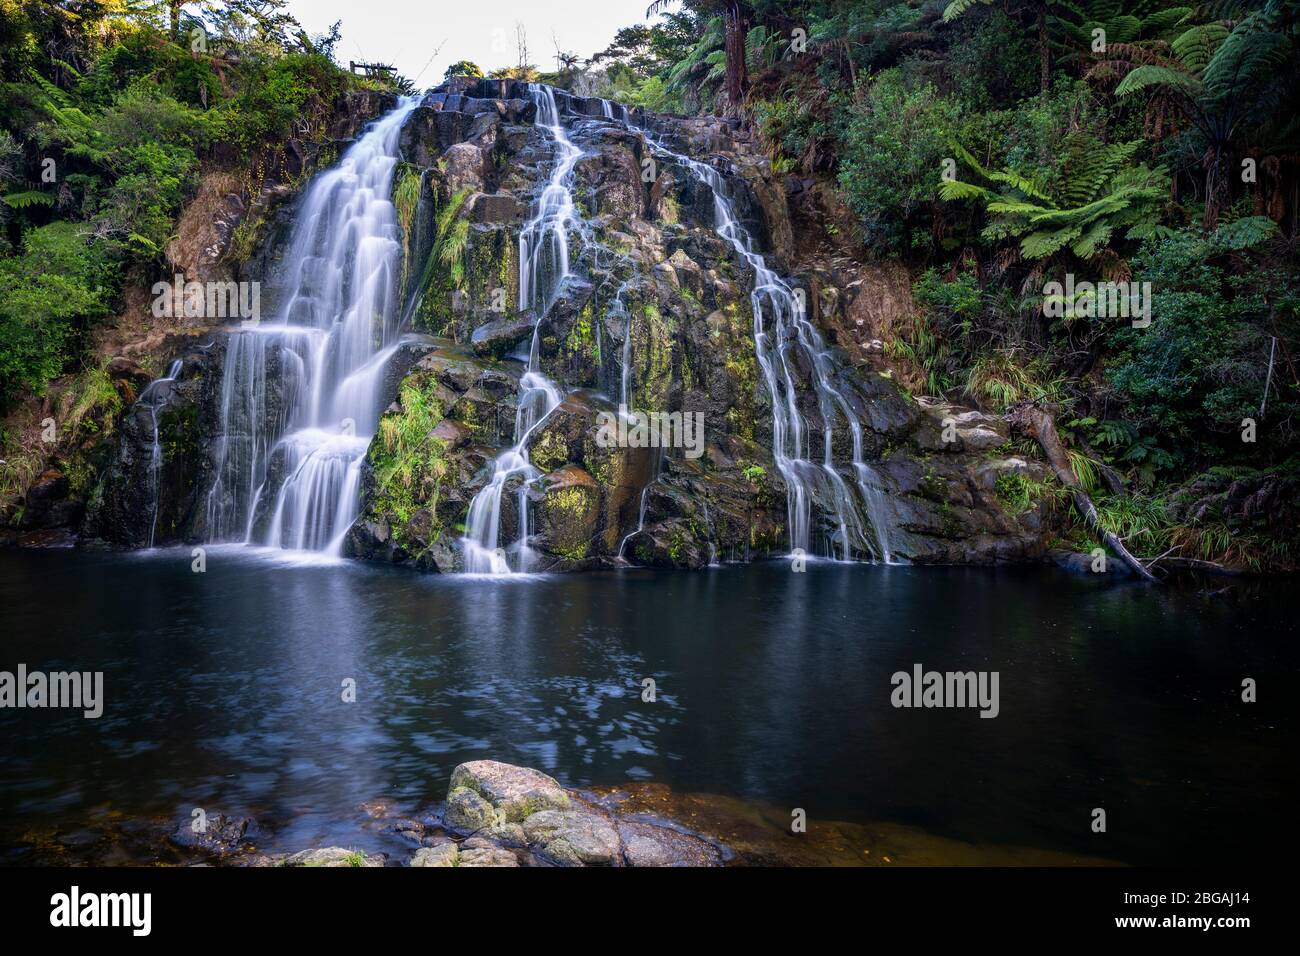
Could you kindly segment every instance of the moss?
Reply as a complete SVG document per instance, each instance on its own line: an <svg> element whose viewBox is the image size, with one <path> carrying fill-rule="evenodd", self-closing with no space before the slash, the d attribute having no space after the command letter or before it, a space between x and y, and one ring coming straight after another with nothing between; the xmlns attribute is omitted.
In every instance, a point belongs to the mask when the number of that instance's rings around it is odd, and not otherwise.
<svg viewBox="0 0 1300 956"><path fill-rule="evenodd" d="M566 487L547 493L545 504L552 529L551 550L568 561L577 562L583 560L588 554L590 539L587 533L595 517L597 498L591 490L578 487Z"/></svg>
<svg viewBox="0 0 1300 956"><path fill-rule="evenodd" d="M530 451L530 458L535 465L544 472L554 471L568 462L568 447L562 436L557 431L547 431L537 441L533 442Z"/></svg>
<svg viewBox="0 0 1300 956"><path fill-rule="evenodd" d="M634 325L634 353L642 357L643 365L636 382L636 393L639 397L638 405L644 409L655 410L666 409L673 378L675 325L670 319L666 319L654 303L647 302L642 307L643 322Z"/></svg>
<svg viewBox="0 0 1300 956"><path fill-rule="evenodd" d="M675 195L665 192L660 201L659 208L659 217L662 224L667 225L674 225L680 223L680 207Z"/></svg>
<svg viewBox="0 0 1300 956"><path fill-rule="evenodd" d="M564 351L570 355L586 357L599 362L599 346L593 331L593 308L589 301L572 325L564 343Z"/></svg>
<svg viewBox="0 0 1300 956"><path fill-rule="evenodd" d="M160 412L158 418L160 443L162 444L164 461L188 460L199 452L198 427L198 406L190 404L179 407L168 407Z"/></svg>
<svg viewBox="0 0 1300 956"><path fill-rule="evenodd" d="M591 441L584 443L583 456L584 465L595 481L602 487L608 487L614 482L615 460L615 454L612 450L597 448ZM618 462L623 462L619 457Z"/></svg>
<svg viewBox="0 0 1300 956"><path fill-rule="evenodd" d="M731 431L749 440L755 439L755 410L758 391L758 366L752 334L752 313L747 301L744 306L733 301L721 309L727 320L720 334L724 368L733 386L734 401L727 411L727 420Z"/></svg>
<svg viewBox="0 0 1300 956"><path fill-rule="evenodd" d="M371 514L385 520L399 545L412 551L416 558L437 540L443 528L437 511L442 480L449 471L445 442L429 434L444 417L432 383L409 379L402 385L399 396L399 410L386 413L380 421L379 431L368 452L377 490L371 503ZM428 524L421 520L419 530L412 527L413 520L419 513L428 513Z"/></svg>

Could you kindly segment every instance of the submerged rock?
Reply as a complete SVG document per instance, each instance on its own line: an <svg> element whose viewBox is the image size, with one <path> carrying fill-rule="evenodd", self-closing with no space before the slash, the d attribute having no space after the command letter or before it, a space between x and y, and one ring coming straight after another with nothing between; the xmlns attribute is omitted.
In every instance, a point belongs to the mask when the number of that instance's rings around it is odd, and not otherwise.
<svg viewBox="0 0 1300 956"><path fill-rule="evenodd" d="M714 845L698 837L666 827L631 821L619 821L617 825L626 864L637 867L690 866L715 866L721 864L721 853Z"/></svg>
<svg viewBox="0 0 1300 956"><path fill-rule="evenodd" d="M181 822L169 836L169 841L178 848L189 851L194 851L219 857L244 851L254 844L261 833L257 822L251 818L230 818L221 813L207 818L205 827L199 831L194 831L192 821Z"/></svg>

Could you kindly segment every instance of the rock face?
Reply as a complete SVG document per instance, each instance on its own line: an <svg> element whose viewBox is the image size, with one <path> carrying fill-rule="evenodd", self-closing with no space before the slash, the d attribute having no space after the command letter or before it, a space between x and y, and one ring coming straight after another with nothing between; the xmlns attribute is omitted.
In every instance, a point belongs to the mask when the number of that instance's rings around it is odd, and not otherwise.
<svg viewBox="0 0 1300 956"><path fill-rule="evenodd" d="M559 406L530 433L527 452L536 473L509 479L501 495L500 542L512 546L526 521L533 570L584 570L628 563L685 569L789 551L787 489L774 455L772 401L755 349L754 268L715 232L715 195L690 168L651 146L646 135L717 170L741 223L784 275L808 295L808 317L826 341L827 382L862 425L858 441L812 385L819 370L800 357L776 400L797 409L809 468L816 472L812 551L909 561L983 563L1041 558L1049 535L1044 511L1011 514L998 497L999 477L1008 471L1036 477L1036 466L1008 463L1006 429L990 416L912 397L879 346L910 304L906 277L823 253L800 226L812 193L791 197L750 135L730 121L655 116L564 93L555 94L568 136L583 153L573 171L572 190L579 219L568 234L571 273L540 315L520 308L520 231L555 166L555 145L524 83L457 78L427 95L400 133L402 157L420 171L418 203L411 214L402 291L421 342L392 363L389 405L362 472L363 513L345 537L347 555L445 573L463 569L462 538L473 498L492 478L495 460L514 444L524 354L535 344L540 369L563 394ZM156 408L132 407L86 520L85 536L127 546L209 540L207 496L212 486L223 337L219 332L186 354L183 372ZM609 435L621 407L664 418L664 439ZM850 521L838 524L825 506L836 487L848 487ZM273 275L279 256L274 223L254 265ZM154 411L167 438L161 470L152 465ZM694 444L680 426L697 414L704 425ZM828 426L834 467L820 465Z"/></svg>
<svg viewBox="0 0 1300 956"><path fill-rule="evenodd" d="M120 420L106 469L90 497L82 530L83 543L97 542L136 548L196 539L195 527L202 514L201 490L207 485L207 459L222 433L218 414L221 371L225 353L225 338L221 334L202 343L192 339L179 353L181 367L175 380L148 387Z"/></svg>
<svg viewBox="0 0 1300 956"><path fill-rule="evenodd" d="M660 822L622 820L609 810L563 788L556 780L535 770L490 760L462 763L452 773L443 820L448 829L469 837L457 846L444 844L418 849L410 866L518 866L522 860L529 865L587 866L712 866L721 864L721 850L708 841Z"/></svg>
<svg viewBox="0 0 1300 956"><path fill-rule="evenodd" d="M549 131L536 125L526 86L508 81L469 83L461 79L430 94L402 133L406 159L425 169L418 235L433 236L437 211L464 193L465 242L458 277L437 268L413 318L425 332L451 341L415 367L404 384L437 401L438 480L425 483L436 490L398 508L372 485L367 513L351 533L351 554L445 571L460 569L457 538L475 493L489 481L494 459L513 442L518 381L536 322L540 368L566 395L559 408L533 432L527 451L539 474L524 487L537 570L577 570L621 562L686 568L788 550L786 489L772 453L771 397L761 383L750 300L753 272L714 231L714 196L691 171L653 151L640 131L608 117L603 102L556 93L569 138L582 150L572 187L583 226L570 237L571 275L543 315L517 311L520 224L548 178L555 154ZM861 452L879 494L854 504L862 532L852 549L859 557L879 553L876 524L884 525L890 558L918 562L988 562L1041 558L1046 533L1037 511L1014 517L996 494L1006 428L990 416L910 398L869 342L888 331L910 299L904 275L866 276L854 264L807 256L782 185L772 177L758 147L731 123L638 115L633 119L665 143L721 170L742 223L789 273L806 279L813 301L809 311L840 356L834 385L864 424ZM622 403L645 412L700 414L704 423L702 448L608 446L598 428ZM804 367L792 393L816 449L825 416ZM514 542L520 520L518 479L502 495L501 543ZM815 531L818 550L842 552L841 532L823 514ZM836 461L852 460L852 435L839 418L832 420ZM845 468L839 479L856 487L858 476ZM416 254L433 257L431 239ZM388 414L407 415L400 400Z"/></svg>

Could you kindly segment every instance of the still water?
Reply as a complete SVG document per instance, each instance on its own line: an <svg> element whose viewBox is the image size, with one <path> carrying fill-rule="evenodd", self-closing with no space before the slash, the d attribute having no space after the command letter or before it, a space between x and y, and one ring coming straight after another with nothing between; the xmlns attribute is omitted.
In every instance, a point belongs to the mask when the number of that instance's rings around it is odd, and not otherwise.
<svg viewBox="0 0 1300 956"><path fill-rule="evenodd" d="M186 822L193 808L270 821L263 848L274 852L337 842L365 846L352 825L360 804L382 797L414 812L441 801L453 766L486 757L542 768L570 787L645 782L807 811L809 821L889 822L972 843L1031 847L1135 863L1241 862L1275 856L1296 797L1294 688L1299 671L1296 589L1273 582L1235 584L1223 593L1105 582L1046 569L927 569L821 563L798 575L781 563L726 567L703 573L635 571L512 579L424 576L398 570L213 547L204 574L192 573L187 549L110 556L69 551L0 552L0 669L103 671L104 716L88 721L77 711L0 709L0 861L20 862L24 833L71 833L104 816ZM999 672L999 715L983 720L975 709L895 709L890 676L918 664L929 670ZM1242 679L1257 680L1259 703L1241 702ZM1107 833L1090 831L1096 807L1107 810ZM641 701L645 678L656 683L657 701ZM355 680L356 703L341 700L346 679Z"/></svg>

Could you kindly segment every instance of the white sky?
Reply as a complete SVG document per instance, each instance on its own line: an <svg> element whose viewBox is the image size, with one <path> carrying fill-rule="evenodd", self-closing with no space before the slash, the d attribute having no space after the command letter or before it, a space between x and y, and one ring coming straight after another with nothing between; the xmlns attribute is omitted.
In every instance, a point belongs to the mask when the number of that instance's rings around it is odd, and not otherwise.
<svg viewBox="0 0 1300 956"><path fill-rule="evenodd" d="M555 43L586 58L608 46L618 28L644 22L648 0L410 0L289 0L287 8L312 36L326 32L333 21L342 20L342 38L334 54L345 67L349 60L392 63L422 89L438 84L449 64L467 58L487 70L516 64L516 20L526 27L529 60L544 70L555 70Z"/></svg>

